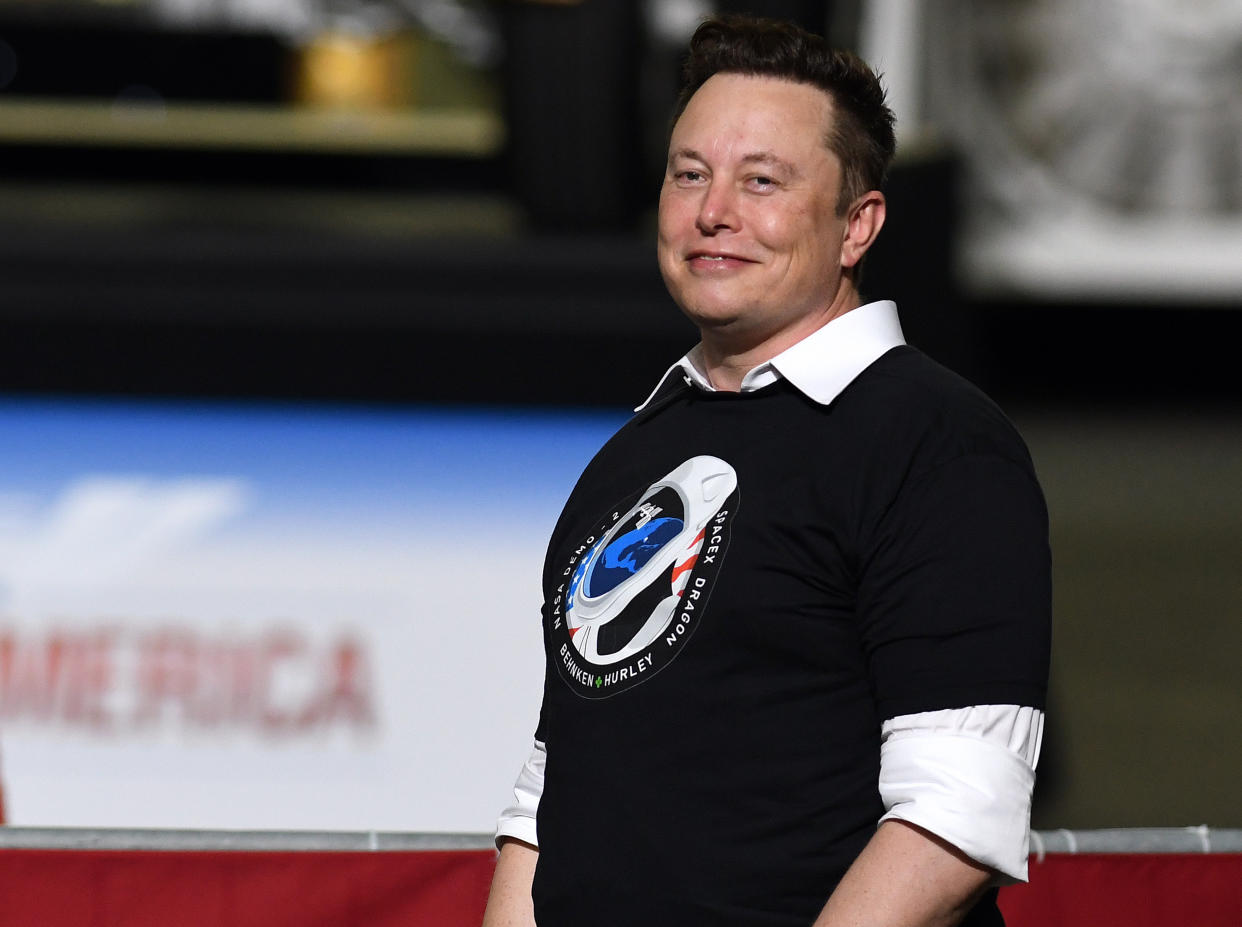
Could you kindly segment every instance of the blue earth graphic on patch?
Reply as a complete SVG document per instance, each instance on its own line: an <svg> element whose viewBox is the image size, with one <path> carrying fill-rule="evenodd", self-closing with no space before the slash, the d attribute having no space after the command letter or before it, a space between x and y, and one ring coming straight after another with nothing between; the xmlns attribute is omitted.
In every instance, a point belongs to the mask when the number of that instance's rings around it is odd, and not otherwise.
<svg viewBox="0 0 1242 927"><path fill-rule="evenodd" d="M593 598L605 594L642 569L657 552L682 531L683 523L680 518L668 517L652 520L643 525L615 538L604 550L592 569L587 584L587 595Z"/></svg>

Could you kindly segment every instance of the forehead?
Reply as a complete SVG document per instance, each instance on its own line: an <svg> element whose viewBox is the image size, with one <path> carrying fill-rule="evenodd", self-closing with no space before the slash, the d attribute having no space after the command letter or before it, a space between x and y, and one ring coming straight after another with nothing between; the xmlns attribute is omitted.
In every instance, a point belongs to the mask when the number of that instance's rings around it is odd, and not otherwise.
<svg viewBox="0 0 1242 927"><path fill-rule="evenodd" d="M709 78L692 96L673 128L670 150L675 151L682 147L732 149L739 145L804 155L823 150L832 126L832 103L828 93L815 86L779 78L728 73L718 73Z"/></svg>

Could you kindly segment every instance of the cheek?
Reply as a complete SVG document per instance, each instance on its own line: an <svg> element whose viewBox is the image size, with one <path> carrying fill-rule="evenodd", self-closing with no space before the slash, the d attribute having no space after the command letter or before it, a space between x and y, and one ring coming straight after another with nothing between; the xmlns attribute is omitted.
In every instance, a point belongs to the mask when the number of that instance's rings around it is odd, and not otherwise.
<svg viewBox="0 0 1242 927"><path fill-rule="evenodd" d="M695 218L695 212L685 195L679 195L675 192L662 192L658 204L658 231L661 238L671 237L683 234L694 225Z"/></svg>
<svg viewBox="0 0 1242 927"><path fill-rule="evenodd" d="M826 263L836 264L841 244L844 228L840 222L835 222L824 216L820 210L808 208L791 217L788 227L792 232L790 249L797 252L799 259L818 265Z"/></svg>
<svg viewBox="0 0 1242 927"><path fill-rule="evenodd" d="M756 239L773 253L789 257L803 248L811 239L813 232L808 221L807 210L796 207L788 207L780 209L768 209L753 217L752 226Z"/></svg>
<svg viewBox="0 0 1242 927"><path fill-rule="evenodd" d="M696 233L695 216L693 212L686 209L684 203L675 199L661 201L658 214L657 237L657 262L662 272L666 275L679 273L685 270L681 257Z"/></svg>

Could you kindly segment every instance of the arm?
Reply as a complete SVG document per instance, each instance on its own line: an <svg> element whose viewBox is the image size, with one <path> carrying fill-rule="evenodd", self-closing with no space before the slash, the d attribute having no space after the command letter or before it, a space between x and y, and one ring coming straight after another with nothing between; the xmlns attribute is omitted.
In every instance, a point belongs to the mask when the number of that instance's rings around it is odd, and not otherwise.
<svg viewBox="0 0 1242 927"><path fill-rule="evenodd" d="M958 923L992 882L992 871L970 859L943 840L902 821L891 820L883 823L844 876L815 922L813 927L949 927Z"/></svg>
<svg viewBox="0 0 1242 927"><path fill-rule="evenodd" d="M877 927L947 927L958 923L988 887L998 882L1025 880L1031 794L1043 725L1042 713L1029 708L1002 705L933 712L885 721L879 786L886 812L877 831L831 896L815 927L868 924Z"/></svg>
<svg viewBox="0 0 1242 927"><path fill-rule="evenodd" d="M999 882L1025 880L1031 793L1043 726L1042 713L1030 708L1000 705L931 712L894 718L884 723L879 785L886 812L877 831L838 886L817 921L816 927L868 924L877 927L948 927L959 922L987 888Z"/></svg>
<svg viewBox="0 0 1242 927"><path fill-rule="evenodd" d="M1016 456L970 453L948 460L905 485L900 498L878 522L860 595L866 645L884 727L879 786L887 817L832 894L815 926L949 927L959 922L998 879L1025 879L1030 800L1046 689L1051 601L1046 509L1032 472Z"/></svg>
<svg viewBox="0 0 1242 927"><path fill-rule="evenodd" d="M481 927L535 927L531 889L538 853L537 847L511 837L504 837L501 842L501 847Z"/></svg>
<svg viewBox="0 0 1242 927"><path fill-rule="evenodd" d="M535 927L532 896L532 883L538 856L536 817L543 786L546 746L536 738L530 755L519 775L514 788L514 804L503 812L498 823L497 842L500 851L481 927Z"/></svg>

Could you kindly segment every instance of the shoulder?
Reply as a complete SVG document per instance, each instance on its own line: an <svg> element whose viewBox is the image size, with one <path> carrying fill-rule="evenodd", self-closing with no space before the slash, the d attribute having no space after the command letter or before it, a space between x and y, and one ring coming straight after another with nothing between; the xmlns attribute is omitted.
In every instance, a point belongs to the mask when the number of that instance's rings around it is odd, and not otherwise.
<svg viewBox="0 0 1242 927"><path fill-rule="evenodd" d="M1002 457L1027 470L1033 470L1029 453L1021 435L999 406L977 386L913 348L903 345L888 352L860 374L838 399L839 409L866 438L866 443L876 455L907 470L907 477L957 458L976 456Z"/></svg>

